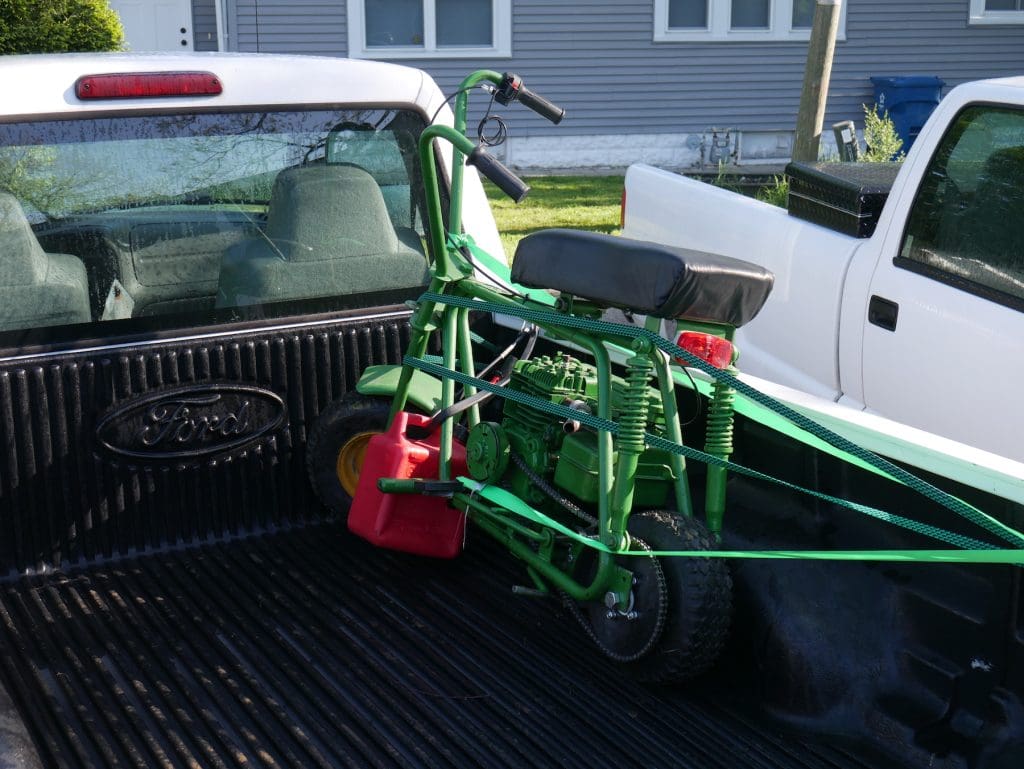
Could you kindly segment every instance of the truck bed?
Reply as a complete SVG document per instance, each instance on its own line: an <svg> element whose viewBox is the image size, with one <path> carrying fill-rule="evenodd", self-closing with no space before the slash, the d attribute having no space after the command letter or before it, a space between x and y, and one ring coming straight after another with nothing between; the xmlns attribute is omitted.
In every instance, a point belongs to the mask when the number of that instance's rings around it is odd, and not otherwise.
<svg viewBox="0 0 1024 769"><path fill-rule="evenodd" d="M510 766L873 767L892 765L938 769L1001 769L1023 765L1024 620L1020 569L999 566L733 562L735 613L729 646L717 668L695 684L667 690L636 685L600 655L557 603L511 595L510 586L528 580L520 565L472 526L465 555L454 561L429 561L377 550L352 536L315 501L305 473L305 436L321 409L352 386L365 366L397 361L407 340L407 309L205 334L11 358L0 367L0 523L0 768L36 769L15 756L23 740L4 742L23 720L44 767ZM193 461L176 455L127 461L100 441L112 414L130 431L137 409L158 394L174 399L230 394L229 385L284 403L284 418L272 409L254 422L252 443ZM923 547L928 543L788 492L733 478L726 548ZM743 418L737 424L737 459L773 475L945 526L956 526L911 494ZM1024 506L954 485L948 489L1013 525L1024 520ZM481 327L485 339L501 330Z"/></svg>
<svg viewBox="0 0 1024 769"><path fill-rule="evenodd" d="M542 600L511 597L508 588L520 578L515 564L474 531L467 555L453 562L430 561L372 549L334 523L321 523L174 551L157 552L49 575L6 579L0 597L3 676L48 767L190 767L543 766L876 767L884 764L826 744L807 741L773 727L716 685L715 674L689 688L663 690L636 685L595 654L561 608Z"/></svg>

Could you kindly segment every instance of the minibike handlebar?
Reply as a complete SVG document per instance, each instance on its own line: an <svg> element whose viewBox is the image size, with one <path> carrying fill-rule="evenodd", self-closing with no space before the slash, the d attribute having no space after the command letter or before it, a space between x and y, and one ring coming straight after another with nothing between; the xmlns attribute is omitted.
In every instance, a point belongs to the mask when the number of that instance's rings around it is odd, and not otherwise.
<svg viewBox="0 0 1024 769"><path fill-rule="evenodd" d="M461 219L464 163L468 161L518 203L525 197L529 190L529 186L496 159L474 144L466 135L466 120L469 92L479 86L487 86L499 103L506 104L517 101L554 123L559 123L565 113L563 109L525 87L521 78L513 73L500 74L490 70L479 70L470 74L460 83L455 98L453 127L434 124L425 129L419 140L420 159L424 177L434 252L446 263L443 220L433 146L435 139L444 139L453 145L449 227L451 232L460 234L462 227ZM445 275L448 266L439 262L440 273Z"/></svg>

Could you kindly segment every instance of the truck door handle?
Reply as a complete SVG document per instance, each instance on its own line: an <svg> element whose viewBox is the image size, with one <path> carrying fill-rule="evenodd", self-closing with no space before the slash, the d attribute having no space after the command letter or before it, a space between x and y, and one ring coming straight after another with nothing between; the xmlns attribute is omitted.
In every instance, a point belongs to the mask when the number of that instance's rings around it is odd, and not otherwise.
<svg viewBox="0 0 1024 769"><path fill-rule="evenodd" d="M897 323L899 307L897 303L891 301L876 295L872 295L869 302L868 315L868 322L889 331L895 331Z"/></svg>

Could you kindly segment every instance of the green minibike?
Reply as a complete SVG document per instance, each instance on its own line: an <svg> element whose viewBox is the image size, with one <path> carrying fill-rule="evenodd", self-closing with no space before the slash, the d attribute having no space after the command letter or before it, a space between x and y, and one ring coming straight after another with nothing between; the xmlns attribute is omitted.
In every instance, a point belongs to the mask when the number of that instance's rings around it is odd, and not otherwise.
<svg viewBox="0 0 1024 769"><path fill-rule="evenodd" d="M685 459L675 448L684 445L671 358L661 343L666 321L679 325L678 355L687 365L735 372L734 330L757 314L771 290L773 275L756 266L724 257L587 232L545 229L521 240L512 268L482 252L461 231L463 163L472 165L518 202L529 187L466 136L467 94L480 86L503 104L519 102L556 123L563 111L527 89L517 75L478 70L463 81L456 95L454 127L431 124L418 141L433 256L430 286L416 304L403 365L369 366L354 391L327 405L309 434L306 459L314 488L325 505L347 518L349 529L377 545L434 557L451 557L462 551L467 520L495 539L525 565L530 585L513 587L518 594L559 597L597 647L641 681L666 682L685 680L709 668L723 647L730 623L732 583L726 562L699 553L716 548L725 509L727 470L709 465L704 485L703 522L695 516ZM725 460L732 452L733 390L715 381L707 401L705 452ZM436 153L439 139L453 145L449 213L445 227ZM507 337L503 348L475 337L470 320L482 314L500 317ZM688 558L650 555L667 551L689 553Z"/></svg>

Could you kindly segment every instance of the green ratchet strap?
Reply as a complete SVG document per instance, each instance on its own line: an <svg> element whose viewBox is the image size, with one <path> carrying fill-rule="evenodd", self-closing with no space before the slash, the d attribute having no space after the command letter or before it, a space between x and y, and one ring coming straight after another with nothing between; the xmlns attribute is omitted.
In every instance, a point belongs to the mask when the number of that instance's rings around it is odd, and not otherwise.
<svg viewBox="0 0 1024 769"><path fill-rule="evenodd" d="M742 413L780 433L855 466L891 480L896 480L883 471L805 431L771 411L741 396L735 407L737 413ZM479 247L469 235L456 236L449 234L448 246L461 252L474 267L483 269L520 293L542 305L555 306L556 298L546 291L524 287L512 281L509 267L504 260L499 260ZM697 391L707 396L711 384L691 377L681 384L696 386ZM629 352L616 343L609 343L614 347L618 346L624 352Z"/></svg>
<svg viewBox="0 0 1024 769"><path fill-rule="evenodd" d="M1024 535L970 505L922 480L884 459L838 435L726 373L709 365L655 333L645 329L539 310L480 301L464 297L443 295L427 292L419 300L519 317L542 324L574 328L606 335L644 339L670 355L681 358L755 402L778 414L814 436L831 444L970 521L1018 547L1024 546ZM1000 552L993 545L899 516L801 487L692 448L673 443L658 436L646 434L648 445L695 460L717 465L739 474L774 483L865 514L970 551L985 550ZM617 433L618 424L512 390L508 390L443 367L432 362L407 356L403 363L436 376L450 378L464 385L468 384L563 418L573 418L594 429ZM815 557L809 553L798 557ZM919 551L904 551L909 554Z"/></svg>
<svg viewBox="0 0 1024 769"><path fill-rule="evenodd" d="M590 548L616 555L768 559L836 560L849 561L967 563L1024 564L1024 550L999 550L977 549L931 550L797 551L728 551L724 550L660 551L637 550L627 551L614 551L599 540L580 534L532 507L504 489L461 476L456 479L464 485L471 496L478 496L509 512L553 530Z"/></svg>
<svg viewBox="0 0 1024 769"><path fill-rule="evenodd" d="M651 445L697 461L703 461L723 467L734 472L781 485L785 487L871 516L883 521L947 543L966 550L997 550L993 545L959 534L870 507L801 487L686 446L682 446L645 432L645 440ZM472 385L523 405L528 406L564 419L571 418L591 428L616 434L619 430L616 423L585 412L575 411L546 400L450 370L436 363L407 356L403 363L436 376L446 376L463 385Z"/></svg>
<svg viewBox="0 0 1024 769"><path fill-rule="evenodd" d="M780 433L855 466L891 480L896 480L881 470L805 431L771 411L742 396L735 405L736 413L742 413ZM449 234L448 246L461 252L473 266L499 278L505 285L513 287L515 291L542 305L555 306L556 298L546 291L524 287L511 280L510 270L506 262L498 259L477 246L470 235L453 236ZM690 377L682 386L693 385L701 394L708 395L709 383ZM614 347L620 347L624 353L629 351L614 343L609 343Z"/></svg>
<svg viewBox="0 0 1024 769"><path fill-rule="evenodd" d="M712 366L657 334L646 329L540 310L483 302L465 297L443 295L427 292L420 299L448 305L475 309L485 312L496 312L523 318L543 325L562 326L593 332L603 336L612 335L645 340L672 356L686 360L687 365L698 369L757 403L771 410L815 436L874 466L896 480L990 532L1019 547L1024 547L1024 535L959 499L943 491L879 456L855 444L796 411L760 392L733 376ZM737 469L741 466L729 465Z"/></svg>

